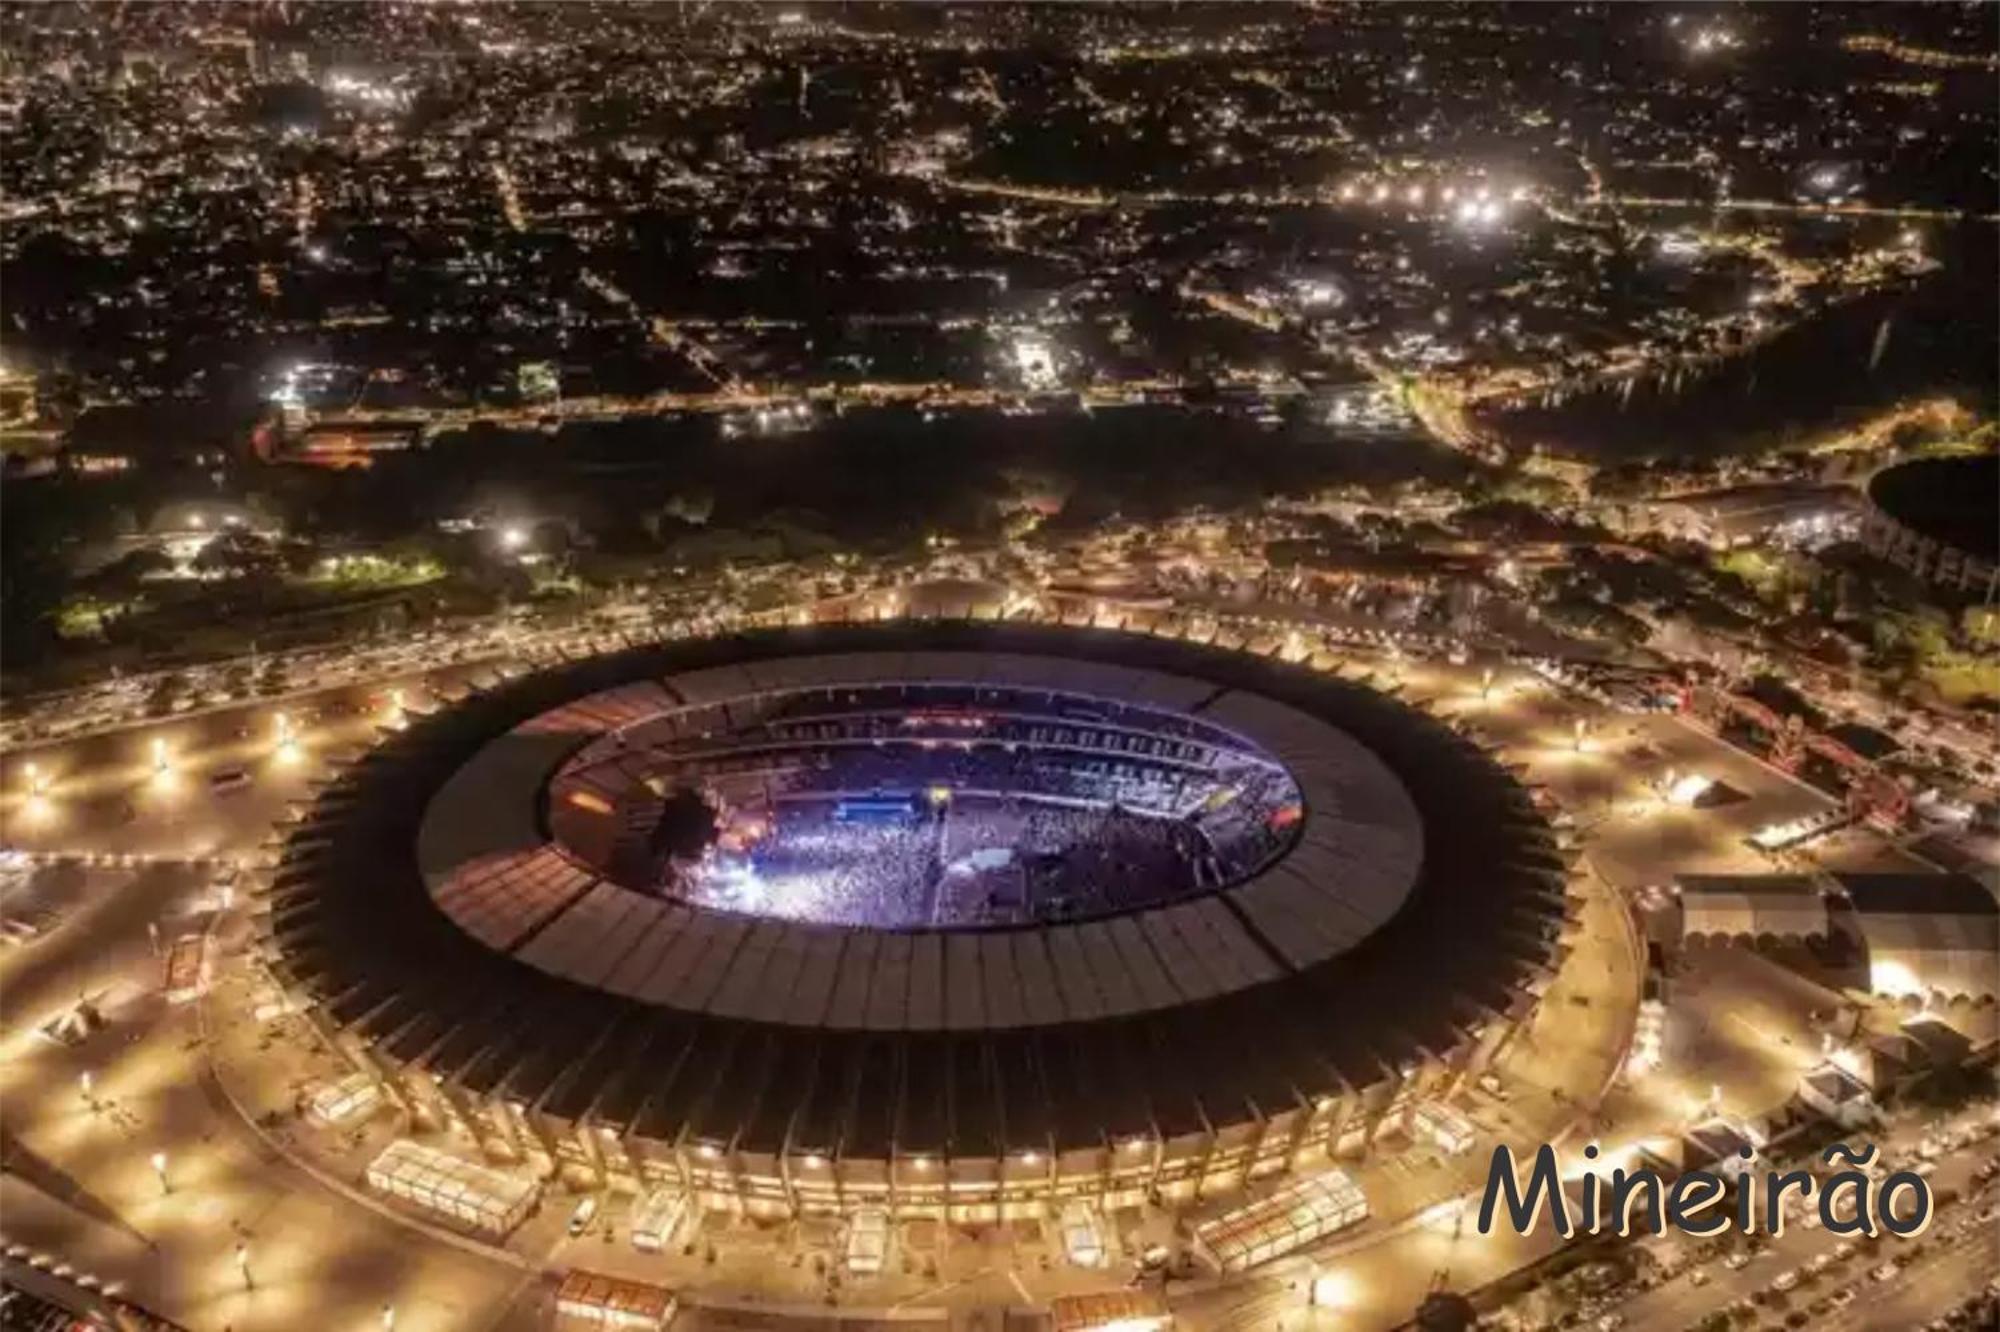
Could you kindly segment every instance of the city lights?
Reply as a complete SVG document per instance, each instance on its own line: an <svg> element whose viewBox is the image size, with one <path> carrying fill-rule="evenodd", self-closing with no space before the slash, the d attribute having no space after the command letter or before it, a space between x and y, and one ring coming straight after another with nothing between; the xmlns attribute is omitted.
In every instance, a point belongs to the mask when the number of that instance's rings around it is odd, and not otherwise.
<svg viewBox="0 0 2000 1332"><path fill-rule="evenodd" d="M1699 56L1733 49L1739 44L1738 39L1731 29L1715 26L1696 29L1686 40L1687 48Z"/></svg>
<svg viewBox="0 0 2000 1332"><path fill-rule="evenodd" d="M165 787L171 785L175 777L175 772L168 746L164 738L156 737L150 743L152 780L156 786Z"/></svg>
<svg viewBox="0 0 2000 1332"><path fill-rule="evenodd" d="M1499 200L1489 197L1460 198L1452 214L1460 226L1472 229L1488 229L1497 225L1504 217L1504 207Z"/></svg>
<svg viewBox="0 0 2000 1332"><path fill-rule="evenodd" d="M1697 773L1688 773L1670 779L1665 790L1665 798L1671 804L1683 807L1691 807L1714 787L1713 778Z"/></svg>
<svg viewBox="0 0 2000 1332"><path fill-rule="evenodd" d="M2000 857L1993 288L1995 11L1977 6L1286 5L1278 12L1116 6L524 5L89 6L28 17L2 61L6 626L0 773L0 1083L14 1155L60 1197L8 1194L9 1311L44 1324L329 1330L794 1320L1311 1331L1455 1319L1502 1327L1985 1326L2000 1109L1979 1069L2000 1030L1990 882ZM1936 1191L1920 1244L1815 1227L1573 1255L1474 1224L1495 1150L1686 1177L1845 1136Z"/></svg>
<svg viewBox="0 0 2000 1332"><path fill-rule="evenodd" d="M1026 386L1032 389L1046 389L1054 386L1057 381L1057 370L1054 353L1046 342L1036 337L1023 336L1015 339L1011 351L1012 360L1016 371Z"/></svg>
<svg viewBox="0 0 2000 1332"><path fill-rule="evenodd" d="M1309 1302L1313 1308L1336 1310L1352 1307L1356 1293L1352 1278L1343 1273L1329 1272L1316 1275L1312 1280L1309 1291Z"/></svg>

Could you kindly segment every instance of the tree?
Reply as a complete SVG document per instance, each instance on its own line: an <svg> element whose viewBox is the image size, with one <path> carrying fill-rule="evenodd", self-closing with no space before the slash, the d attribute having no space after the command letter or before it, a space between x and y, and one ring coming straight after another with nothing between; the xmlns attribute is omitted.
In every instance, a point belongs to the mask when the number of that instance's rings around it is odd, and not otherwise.
<svg viewBox="0 0 2000 1332"><path fill-rule="evenodd" d="M1943 612L1933 607L1920 607L1912 611L1896 610L1885 606L1878 609L1870 624L1873 645L1877 653L1890 665L1914 672L1943 658L1950 652L1950 622Z"/></svg>
<svg viewBox="0 0 2000 1332"><path fill-rule="evenodd" d="M94 571L84 582L91 591L108 598L127 599L136 594L144 581L170 572L174 567L174 561L157 547L146 546L135 549Z"/></svg>
<svg viewBox="0 0 2000 1332"><path fill-rule="evenodd" d="M203 546L191 563L196 572L234 578L246 578L276 573L280 567L279 556L268 541L242 531L229 531L218 536Z"/></svg>

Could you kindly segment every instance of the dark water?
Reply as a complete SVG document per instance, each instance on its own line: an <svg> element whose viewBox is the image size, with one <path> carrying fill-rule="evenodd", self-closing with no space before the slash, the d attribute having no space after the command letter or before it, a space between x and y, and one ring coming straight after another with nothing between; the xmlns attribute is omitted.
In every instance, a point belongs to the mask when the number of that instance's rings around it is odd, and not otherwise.
<svg viewBox="0 0 2000 1332"><path fill-rule="evenodd" d="M1495 416L1491 421L1505 436L1596 461L1746 455L1792 446L1908 399L1947 393L1982 415L1992 416L2000 389L2000 317L1996 317L1996 268L1993 229L1981 223L1952 240L1946 268L1899 289L1874 293L1820 314L1754 350L1703 371L1688 371L1677 386L1651 379L1627 392L1621 383L1578 396L1552 408L1527 408Z"/></svg>
<svg viewBox="0 0 2000 1332"><path fill-rule="evenodd" d="M2000 557L2000 455L1988 454L1978 456L1920 459L1875 475L1869 491L1876 503L1909 527L1958 548L1992 560Z"/></svg>

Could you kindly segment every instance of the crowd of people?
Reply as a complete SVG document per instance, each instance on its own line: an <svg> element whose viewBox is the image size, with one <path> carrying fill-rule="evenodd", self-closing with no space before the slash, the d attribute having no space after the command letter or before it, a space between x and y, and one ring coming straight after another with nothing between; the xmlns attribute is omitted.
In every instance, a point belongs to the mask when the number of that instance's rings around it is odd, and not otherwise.
<svg viewBox="0 0 2000 1332"><path fill-rule="evenodd" d="M709 774L705 789L734 826L757 831L681 870L678 892L705 905L801 920L895 928L1014 923L1084 917L1164 902L1251 874L1283 848L1291 833L1278 811L1297 808L1297 789L1281 770L1260 765L1197 778L1185 771L1137 761L980 744L942 747L897 743L770 754Z"/></svg>
<svg viewBox="0 0 2000 1332"><path fill-rule="evenodd" d="M722 817L717 843L702 855L663 866L668 891L708 906L801 920L892 928L1018 923L1086 917L1164 902L1253 875L1288 846L1302 812L1297 784L1269 755L1210 722L1115 701L987 686L926 684L841 687L728 704L651 753L659 765L648 785L699 790Z"/></svg>
<svg viewBox="0 0 2000 1332"><path fill-rule="evenodd" d="M775 810L764 836L744 852L713 852L681 875L681 895L701 905L802 921L895 928L928 924L930 887L937 875L937 829L931 820L843 822L836 816L837 801L788 801Z"/></svg>

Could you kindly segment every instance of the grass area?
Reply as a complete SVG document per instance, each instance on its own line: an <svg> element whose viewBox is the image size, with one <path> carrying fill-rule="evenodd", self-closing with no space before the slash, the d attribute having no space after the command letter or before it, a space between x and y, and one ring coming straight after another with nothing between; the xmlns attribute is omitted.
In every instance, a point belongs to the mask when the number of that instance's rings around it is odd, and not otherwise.
<svg viewBox="0 0 2000 1332"><path fill-rule="evenodd" d="M56 631L65 641L102 639L111 623L136 610L135 604L88 596L78 596L64 603L56 613Z"/></svg>
<svg viewBox="0 0 2000 1332"><path fill-rule="evenodd" d="M396 558L364 554L332 557L323 560L299 582L302 586L332 589L343 594L392 590L418 586L444 577L444 569L437 561L422 557Z"/></svg>
<svg viewBox="0 0 2000 1332"><path fill-rule="evenodd" d="M1948 396L1934 396L1911 402L1900 403L1829 433L1809 446L1814 454L1877 451L1900 438L1925 451L1953 451L1957 443L1974 424L1972 414L1961 404Z"/></svg>
<svg viewBox="0 0 2000 1332"><path fill-rule="evenodd" d="M2000 701L2000 657L1949 653L1921 668L1920 676L1946 703L1963 706L1982 698L1991 701Z"/></svg>
<svg viewBox="0 0 2000 1332"><path fill-rule="evenodd" d="M1784 594L1800 581L1799 571L1785 554L1746 548L1719 553L1712 557L1713 567L1720 572L1740 577L1760 599L1769 600Z"/></svg>

